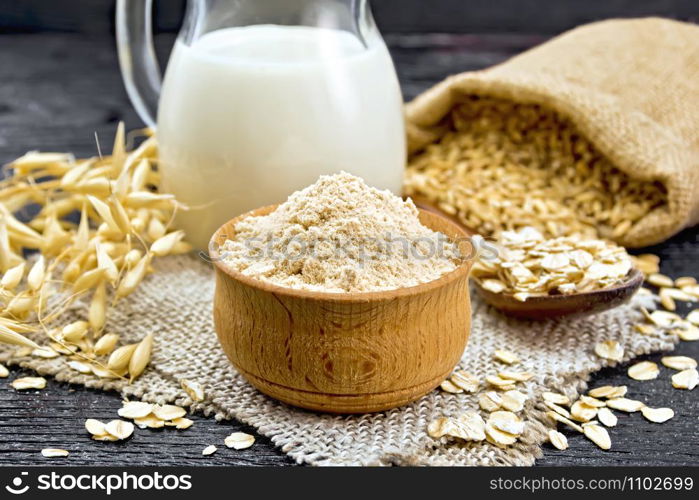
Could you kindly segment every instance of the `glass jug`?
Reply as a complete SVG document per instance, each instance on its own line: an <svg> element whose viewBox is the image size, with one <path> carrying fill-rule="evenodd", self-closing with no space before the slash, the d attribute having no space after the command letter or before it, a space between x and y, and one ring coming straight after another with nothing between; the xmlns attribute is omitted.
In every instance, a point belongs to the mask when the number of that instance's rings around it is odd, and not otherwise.
<svg viewBox="0 0 699 500"><path fill-rule="evenodd" d="M162 84L150 33L152 0L117 0L117 37L120 65L129 96L143 121L156 128L164 189L192 208L178 215L178 225L187 231L189 242L205 250L212 233L224 222L251 209L284 201L290 193L314 182L319 176L344 170L364 178L371 185L400 194L406 157L402 99L395 70L366 0L189 0L183 26L175 44Z"/></svg>

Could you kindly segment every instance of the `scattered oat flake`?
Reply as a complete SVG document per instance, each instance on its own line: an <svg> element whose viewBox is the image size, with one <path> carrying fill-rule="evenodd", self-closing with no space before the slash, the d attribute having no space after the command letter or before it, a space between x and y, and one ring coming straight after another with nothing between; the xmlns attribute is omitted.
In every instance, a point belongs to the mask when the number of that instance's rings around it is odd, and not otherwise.
<svg viewBox="0 0 699 500"><path fill-rule="evenodd" d="M504 393L501 398L501 406L505 409L515 413L520 411L524 408L524 404L527 400L527 396L523 393L517 390L511 390Z"/></svg>
<svg viewBox="0 0 699 500"><path fill-rule="evenodd" d="M450 419L446 417L441 417L431 421L428 425L427 432L430 437L438 439L446 435L449 429L450 423Z"/></svg>
<svg viewBox="0 0 699 500"><path fill-rule="evenodd" d="M697 279L693 277L681 277L674 280L674 286L681 289L682 288L686 286L692 286L697 285Z"/></svg>
<svg viewBox="0 0 699 500"><path fill-rule="evenodd" d="M602 358L607 359L614 361L619 361L623 358L624 350L622 346L616 341L612 340L607 340L597 344L595 347L595 352L598 356Z"/></svg>
<svg viewBox="0 0 699 500"><path fill-rule="evenodd" d="M154 405L149 403L137 401L124 401L122 407L117 412L120 417L132 420L147 417L154 409Z"/></svg>
<svg viewBox="0 0 699 500"><path fill-rule="evenodd" d="M517 372L506 370L499 373L498 376L503 379L514 380L514 381L523 382L527 381L534 377L534 373L528 372Z"/></svg>
<svg viewBox="0 0 699 500"><path fill-rule="evenodd" d="M574 403L571 407L570 413L573 419L583 422L588 422L592 420L596 417L598 409L594 406L590 406L579 400Z"/></svg>
<svg viewBox="0 0 699 500"><path fill-rule="evenodd" d="M489 415L488 422L486 422L499 430L505 432L514 436L518 436L524 432L525 423L514 413L509 411L495 411Z"/></svg>
<svg viewBox="0 0 699 500"><path fill-rule="evenodd" d="M107 434L106 428L104 423L98 420L94 419L87 419L84 424L87 431L94 436L99 436Z"/></svg>
<svg viewBox="0 0 699 500"><path fill-rule="evenodd" d="M456 385L448 379L447 379L440 384L440 388L444 391L453 394L463 393L464 392L462 388Z"/></svg>
<svg viewBox="0 0 699 500"><path fill-rule="evenodd" d="M607 427L613 427L617 425L618 419L610 409L605 407L606 408L600 408L598 411L597 417L601 423Z"/></svg>
<svg viewBox="0 0 699 500"><path fill-rule="evenodd" d="M606 399L619 398L625 396L627 392L627 386L602 386L588 391L588 395L597 398L608 398Z"/></svg>
<svg viewBox="0 0 699 500"><path fill-rule="evenodd" d="M218 448L214 445L210 445L208 446L202 450L202 455L204 456L208 456L214 454L217 450Z"/></svg>
<svg viewBox="0 0 699 500"><path fill-rule="evenodd" d="M651 284L657 287L674 287L674 280L668 276L658 273L652 273L647 277L646 281Z"/></svg>
<svg viewBox="0 0 699 500"><path fill-rule="evenodd" d="M152 413L158 418L165 421L172 420L186 416L186 410L181 407L173 405L157 405L153 407Z"/></svg>
<svg viewBox="0 0 699 500"><path fill-rule="evenodd" d="M176 428L182 430L187 429L192 426L194 422L190 419L186 418L179 418L172 420L172 422Z"/></svg>
<svg viewBox="0 0 699 500"><path fill-rule="evenodd" d="M11 386L17 390L38 389L44 389L46 386L46 379L42 377L25 377L21 378L18 378L12 381Z"/></svg>
<svg viewBox="0 0 699 500"><path fill-rule="evenodd" d="M667 311L657 310L650 313L649 317L652 322L657 326L665 328L671 326L675 323L682 320L680 316L675 313Z"/></svg>
<svg viewBox="0 0 699 500"><path fill-rule="evenodd" d="M68 366L72 369L82 374L92 374L92 366L87 363L79 361L68 361Z"/></svg>
<svg viewBox="0 0 699 500"><path fill-rule="evenodd" d="M497 360L509 365L519 363L519 359L516 354L506 350L496 350L494 353L494 358Z"/></svg>
<svg viewBox="0 0 699 500"><path fill-rule="evenodd" d="M109 435L113 436L121 440L126 439L132 435L134 430L134 425L130 422L122 420L112 420L105 425L105 429Z"/></svg>
<svg viewBox="0 0 699 500"><path fill-rule="evenodd" d="M466 392L472 393L477 391L480 384L480 382L478 378L464 370L459 370L454 372L450 378L451 382L456 386L462 389Z"/></svg>
<svg viewBox="0 0 699 500"><path fill-rule="evenodd" d="M699 309L695 309L689 313L685 319L696 326L699 326Z"/></svg>
<svg viewBox="0 0 699 500"><path fill-rule="evenodd" d="M486 381L490 384L499 387L509 386L513 384L513 383L512 379L506 379L501 377L497 375L486 376Z"/></svg>
<svg viewBox="0 0 699 500"><path fill-rule="evenodd" d="M152 415L148 415L148 416L140 418L136 418L132 421L141 429L149 428L154 429L162 428L166 425L164 421Z"/></svg>
<svg viewBox="0 0 699 500"><path fill-rule="evenodd" d="M455 418L448 418L442 417L432 422L428 427L428 434L435 438L446 436L453 437L467 441L481 441L485 439L485 423L478 413L474 412L467 412Z"/></svg>
<svg viewBox="0 0 699 500"><path fill-rule="evenodd" d="M678 301L687 302L696 302L697 298L684 291L677 288L663 288L660 292L660 296L665 296Z"/></svg>
<svg viewBox="0 0 699 500"><path fill-rule="evenodd" d="M185 379L180 380L181 387L194 402L199 402L205 400L205 393L202 385L198 382Z"/></svg>
<svg viewBox="0 0 699 500"><path fill-rule="evenodd" d="M590 425L583 426L583 432L585 436L596 444L600 448L604 450L609 450L611 447L611 440L607 431L605 428L595 424Z"/></svg>
<svg viewBox="0 0 699 500"><path fill-rule="evenodd" d="M479 396L479 405L483 410L491 412L500 409L502 404L502 400L501 396L497 393L493 391L489 391L484 393Z"/></svg>
<svg viewBox="0 0 699 500"><path fill-rule="evenodd" d="M643 361L633 365L629 368L627 372L629 377L635 380L642 381L651 380L656 378L659 374L659 369L657 364L653 362L647 361Z"/></svg>
<svg viewBox="0 0 699 500"><path fill-rule="evenodd" d="M103 368L95 365L91 367L94 375L100 378L104 378L111 379L119 378L118 374L108 369Z"/></svg>
<svg viewBox="0 0 699 500"><path fill-rule="evenodd" d="M559 405L567 405L571 403L568 397L562 394L551 392L542 392L542 396L544 400Z"/></svg>
<svg viewBox="0 0 699 500"><path fill-rule="evenodd" d="M14 357L25 357L30 356L33 350L31 347L19 347L14 353Z"/></svg>
<svg viewBox="0 0 699 500"><path fill-rule="evenodd" d="M501 430L495 427L490 421L486 423L485 432L487 441L499 447L503 447L514 444L517 440L517 436L506 432Z"/></svg>
<svg viewBox="0 0 699 500"><path fill-rule="evenodd" d="M672 376L672 384L674 388L680 389L693 390L697 385L699 381L699 372L694 368L681 371L677 373Z"/></svg>
<svg viewBox="0 0 699 500"><path fill-rule="evenodd" d="M66 457L69 455L69 451L61 449L47 448L46 449L42 449L41 452L42 456L46 457L47 458Z"/></svg>
<svg viewBox="0 0 699 500"><path fill-rule="evenodd" d="M676 311L676 304L672 297L663 292L666 289L662 289L659 295L660 299L660 303L666 310L671 311Z"/></svg>
<svg viewBox="0 0 699 500"><path fill-rule="evenodd" d="M687 326L689 327L677 328L671 332L678 335L680 339L687 342L699 340L699 328L691 324Z"/></svg>
<svg viewBox="0 0 699 500"><path fill-rule="evenodd" d="M481 441L485 439L485 423L480 415L475 412L468 412L452 420L452 428L447 434L468 441Z"/></svg>
<svg viewBox="0 0 699 500"><path fill-rule="evenodd" d="M669 408L655 408L645 407L641 409L641 411L644 417L648 420L655 423L663 423L669 420L674 417L674 411Z"/></svg>
<svg viewBox="0 0 699 500"><path fill-rule="evenodd" d="M501 448L514 444L517 440L517 436L505 432L498 429L490 423L486 423L485 431L486 439L489 443L493 444Z"/></svg>
<svg viewBox="0 0 699 500"><path fill-rule="evenodd" d="M9 371L4 365L0 364L0 378L5 378L9 376Z"/></svg>
<svg viewBox="0 0 699 500"><path fill-rule="evenodd" d="M691 369L697 367L697 361L692 358L684 356L666 356L661 359L661 363L665 366L669 368L682 371L683 370Z"/></svg>
<svg viewBox="0 0 699 500"><path fill-rule="evenodd" d="M567 418L571 418L571 415L569 411L565 408L557 404L550 401L545 401L544 404L549 408L563 416Z"/></svg>
<svg viewBox="0 0 699 500"><path fill-rule="evenodd" d="M647 324L635 324L634 327L635 330L644 335L654 335L657 333L655 328L653 325Z"/></svg>
<svg viewBox="0 0 699 500"><path fill-rule="evenodd" d="M613 409L631 413L639 411L646 405L639 401L625 398L621 398L616 398L607 400L607 406Z"/></svg>
<svg viewBox="0 0 699 500"><path fill-rule="evenodd" d="M548 434L549 440L552 445L559 450L565 450L569 447L567 439L565 435L555 430L549 430Z"/></svg>
<svg viewBox="0 0 699 500"><path fill-rule="evenodd" d="M579 399L580 401L588 406L590 406L600 408L606 406L605 402L593 397L582 395L581 395Z"/></svg>
<svg viewBox="0 0 699 500"><path fill-rule="evenodd" d="M49 347L43 347L38 349L34 349L31 354L32 356L47 359L53 359L58 357L59 353Z"/></svg>
<svg viewBox="0 0 699 500"><path fill-rule="evenodd" d="M233 448L237 450L245 449L250 447L254 444L255 440L254 436L245 433L239 432L235 432L226 437L224 441L225 445L229 448Z"/></svg>
<svg viewBox="0 0 699 500"><path fill-rule="evenodd" d="M554 411L548 411L547 414L550 418L554 420L562 423L577 431L582 433L583 431L582 427L571 420L560 414Z"/></svg>
<svg viewBox="0 0 699 500"><path fill-rule="evenodd" d="M92 439L96 441L104 441L115 442L120 440L119 438L110 434L105 434L103 435L92 435Z"/></svg>

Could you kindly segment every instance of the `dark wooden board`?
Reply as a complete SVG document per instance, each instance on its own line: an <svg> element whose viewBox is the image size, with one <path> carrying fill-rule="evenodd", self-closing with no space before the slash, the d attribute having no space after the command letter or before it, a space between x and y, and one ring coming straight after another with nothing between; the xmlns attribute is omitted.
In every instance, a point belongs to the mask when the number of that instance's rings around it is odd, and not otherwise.
<svg viewBox="0 0 699 500"><path fill-rule="evenodd" d="M499 33L507 32L555 34L584 23L614 17L662 16L686 20L697 20L699 12L696 0L596 0L589 2L569 0L370 0L371 6L378 25L385 32L414 33L418 32ZM98 34L113 30L113 15L115 0L0 0L0 29L19 31L38 31L49 30ZM158 31L174 31L178 29L186 0L154 0L155 12L154 18Z"/></svg>
<svg viewBox="0 0 699 500"><path fill-rule="evenodd" d="M124 119L129 129L141 126L124 93L111 38L61 34L0 35L0 163L7 162L31 149L72 151L79 155L95 154L94 132L98 133L104 147L109 147L116 122ZM113 418L120 405L119 396L50 381L45 390L18 393L9 386L9 380L0 380L0 464L181 465L293 465L292 461L261 436L254 447L245 451L228 450L221 444L224 437L235 430L252 430L234 422L220 422L194 415L195 426L186 431L165 430L143 431L125 443L93 443L82 429L85 418ZM630 395L655 406L669 406L676 410L676 418L662 425L648 423L639 415L620 415L619 424L611 433L614 445L610 452L604 452L582 437L570 434L571 448L563 453L546 446L540 465L587 465L594 466L647 464L680 465L699 464L699 445L697 392L673 390L669 381L670 371L664 368L658 380L643 382L629 380L624 367L603 370L592 378L591 385L628 384ZM485 67L544 40L545 36L495 35L392 35L388 37L407 99L452 72ZM699 274L699 229L686 231L664 244L651 249L663 258L662 270L674 276ZM73 451L68 459L43 459L39 451L46 447L64 447ZM676 352L699 359L699 342L681 344ZM168 35L158 39L160 55L166 56L173 38ZM220 450L212 457L202 458L200 452L207 444L216 444ZM20 370L13 370L10 378L27 374ZM659 354L648 358L658 362Z"/></svg>

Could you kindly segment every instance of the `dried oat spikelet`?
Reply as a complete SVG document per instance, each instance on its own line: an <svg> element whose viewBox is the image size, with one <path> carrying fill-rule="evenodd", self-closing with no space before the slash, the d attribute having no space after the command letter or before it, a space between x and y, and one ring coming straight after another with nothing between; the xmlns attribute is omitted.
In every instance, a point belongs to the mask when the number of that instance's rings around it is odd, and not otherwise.
<svg viewBox="0 0 699 500"><path fill-rule="evenodd" d="M116 291L116 298L119 299L127 296L134 292L145 276L151 261L151 254L146 254L141 259L129 272L128 271L120 283Z"/></svg>
<svg viewBox="0 0 699 500"><path fill-rule="evenodd" d="M30 152L13 162L8 176L0 184L0 327L0 341L26 347L31 355L45 357L70 356L71 367L81 373L90 371L100 377L117 378L125 375L130 359L121 360L122 367L116 370L108 369L92 359L112 353L118 340L113 334L99 340L108 312L107 287L110 282L118 291L116 299L134 292L150 269L150 263L157 255L145 254L132 246L136 242L144 250L165 236L154 248L158 254L176 254L190 249L177 231L171 236L164 234L177 209L184 209L172 195L156 192L160 175L150 167L157 154L156 138L150 137L131 153L126 153L124 125L119 124L111 156L79 160L68 154ZM92 298L83 315L88 322L69 325L62 331L55 329L48 330L49 346L41 349L23 334L38 332L37 321L47 324L59 318L74 302L79 295L94 289ZM14 215L30 204L38 204L41 210L27 222L22 222ZM58 291L58 282L51 277L56 271L61 272L63 298L48 309L49 297ZM25 250L39 249L40 253L31 266L23 258ZM81 213L77 225L67 218L77 210ZM150 220L157 231L147 235ZM94 334L88 337L87 324Z"/></svg>
<svg viewBox="0 0 699 500"><path fill-rule="evenodd" d="M0 287L4 290L11 291L15 289L21 282L24 275L26 264L23 262L7 270L3 276L0 282Z"/></svg>
<svg viewBox="0 0 699 500"><path fill-rule="evenodd" d="M39 290L43 284L46 276L46 262L44 257L42 254L37 260L30 270L27 276L27 284L30 290L35 291Z"/></svg>
<svg viewBox="0 0 699 500"><path fill-rule="evenodd" d="M78 342L84 338L88 331L89 326L87 322L83 321L76 321L64 327L61 332L61 339L68 342L74 343Z"/></svg>
<svg viewBox="0 0 699 500"><path fill-rule="evenodd" d="M111 209L108 204L98 198L94 196L87 196L88 199L102 220L115 235L119 235L123 234L119 226L114 219Z"/></svg>
<svg viewBox="0 0 699 500"><path fill-rule="evenodd" d="M184 231L176 231L160 238L151 245L150 252L153 255L157 257L162 257L170 254L173 250L176 244L180 242L184 237Z"/></svg>
<svg viewBox="0 0 699 500"><path fill-rule="evenodd" d="M114 372L120 372L128 367L132 356L138 344L131 344L120 347L111 353L107 366L108 369Z"/></svg>
<svg viewBox="0 0 699 500"><path fill-rule="evenodd" d="M36 349L42 348L40 346L31 340L1 324L0 325L0 342L7 344L20 346L33 348Z"/></svg>
<svg viewBox="0 0 699 500"><path fill-rule="evenodd" d="M0 220L0 271L6 272L12 265L10 259L11 254L12 256L12 251L6 222L4 216Z"/></svg>
<svg viewBox="0 0 699 500"><path fill-rule="evenodd" d="M100 356L110 354L114 349L119 339L119 335L111 333L103 336L98 339L94 346L93 350L96 355Z"/></svg>
<svg viewBox="0 0 699 500"><path fill-rule="evenodd" d="M149 238L153 241L157 241L159 239L165 236L167 229L161 221L156 218L151 218L148 225L148 229L147 233Z"/></svg>
<svg viewBox="0 0 699 500"><path fill-rule="evenodd" d="M103 247L98 240L95 244L95 249L97 258L98 268L102 270L106 278L113 284L119 279L119 271L115 263Z"/></svg>
<svg viewBox="0 0 699 500"><path fill-rule="evenodd" d="M142 159L134 169L133 174L131 178L130 189L132 192L136 192L143 191L146 186L148 178L148 175L151 169L150 165L150 161L146 159Z"/></svg>
<svg viewBox="0 0 699 500"><path fill-rule="evenodd" d="M185 379L181 379L180 384L183 389L191 399L195 402L199 402L205 400L205 392L203 386L199 383L195 381Z"/></svg>
<svg viewBox="0 0 699 500"><path fill-rule="evenodd" d="M96 268L82 274L73 284L73 293L78 294L96 287L104 278L105 270L100 268Z"/></svg>
<svg viewBox="0 0 699 500"><path fill-rule="evenodd" d="M88 314L88 322L93 331L95 336L99 336L106 322L106 302L107 296L106 287L106 283L102 282L96 288L90 303Z"/></svg>
<svg viewBox="0 0 699 500"><path fill-rule="evenodd" d="M150 361L153 342L153 334L151 332L139 343L134 351L129 363L129 369L130 381L132 382L141 375Z"/></svg>

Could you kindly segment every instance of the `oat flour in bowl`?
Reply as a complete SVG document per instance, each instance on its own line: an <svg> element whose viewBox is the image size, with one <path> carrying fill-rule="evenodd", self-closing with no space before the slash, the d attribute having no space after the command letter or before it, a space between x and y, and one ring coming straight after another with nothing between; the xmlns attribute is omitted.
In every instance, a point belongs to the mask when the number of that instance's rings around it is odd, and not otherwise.
<svg viewBox="0 0 699 500"><path fill-rule="evenodd" d="M433 231L420 223L417 209L411 199L404 201L390 192L370 187L360 178L344 172L320 178L315 184L294 193L274 211L266 216L248 217L237 223L235 237L226 241L220 250L222 260L230 268L249 276L281 286L297 289L328 292L374 292L413 286L434 280L457 268L462 258L457 246L441 233Z"/></svg>

